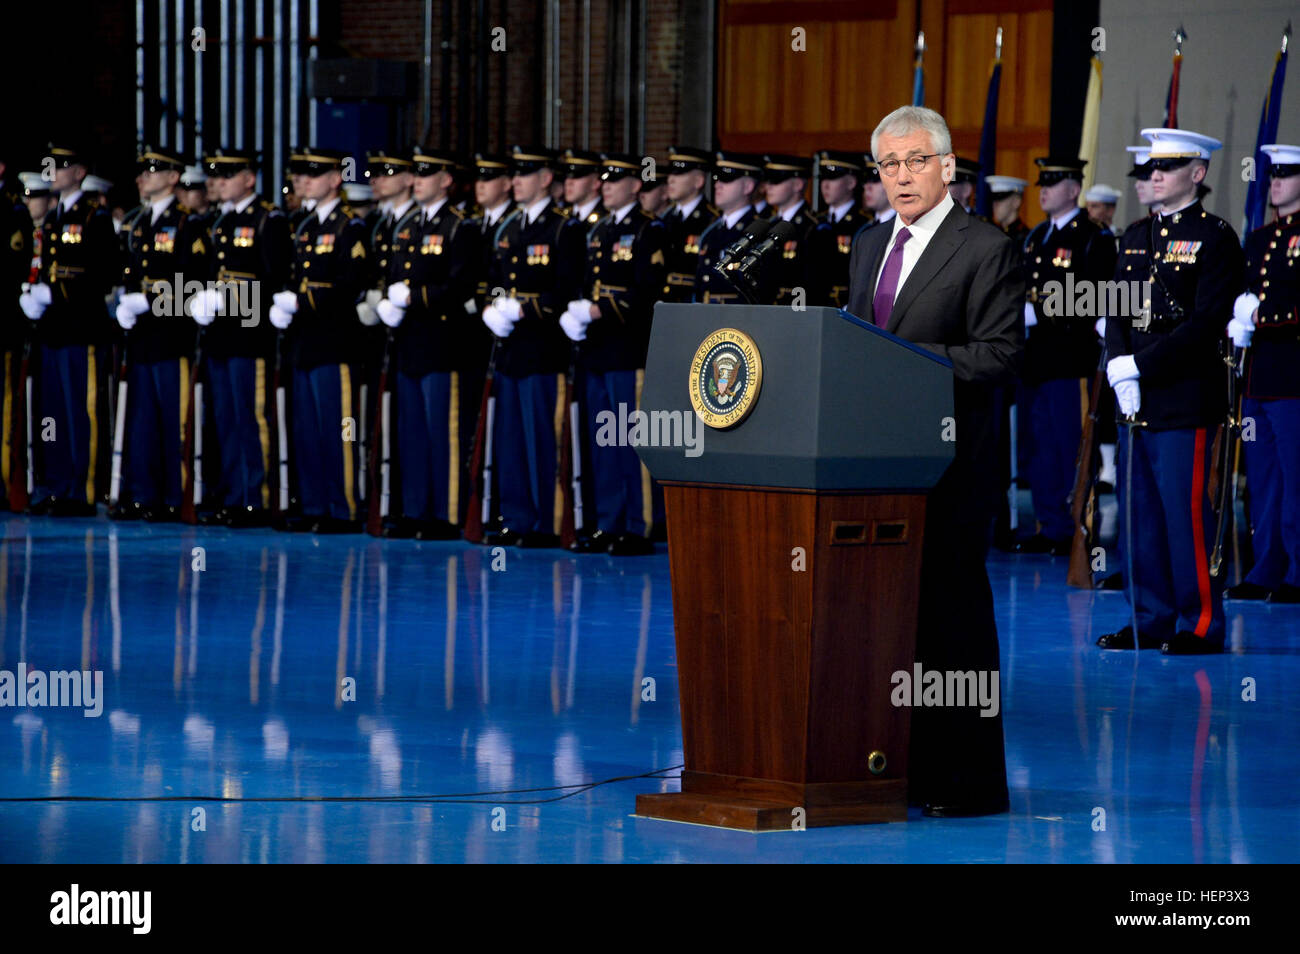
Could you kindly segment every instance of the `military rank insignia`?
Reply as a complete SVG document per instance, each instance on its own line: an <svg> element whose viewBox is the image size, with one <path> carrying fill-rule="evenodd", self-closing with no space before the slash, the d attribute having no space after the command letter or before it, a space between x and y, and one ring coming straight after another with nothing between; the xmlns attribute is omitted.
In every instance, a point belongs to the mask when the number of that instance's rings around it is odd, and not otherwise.
<svg viewBox="0 0 1300 954"><path fill-rule="evenodd" d="M255 229L251 226L238 226L235 229L232 241L235 247L253 247L255 239Z"/></svg>
<svg viewBox="0 0 1300 954"><path fill-rule="evenodd" d="M426 254L441 255L443 252L443 236L440 234L429 234L423 236L420 250L420 254Z"/></svg>
<svg viewBox="0 0 1300 954"><path fill-rule="evenodd" d="M159 253L169 254L174 251L175 238L177 233L176 227L168 227L155 232L153 243L155 251Z"/></svg>
<svg viewBox="0 0 1300 954"><path fill-rule="evenodd" d="M701 343L693 358L690 371L689 395L694 410L705 424L716 429L729 428L742 422L754 408L762 382L762 360L753 339L743 332L732 328L723 328L712 333Z"/></svg>
<svg viewBox="0 0 1300 954"><path fill-rule="evenodd" d="M64 225L61 235L61 241L65 244L78 244L82 241L83 225L69 223L69 224Z"/></svg>
<svg viewBox="0 0 1300 954"><path fill-rule="evenodd" d="M612 251L611 258L612 261L631 261L633 257L632 247L635 239L635 235L630 234L620 236Z"/></svg>
<svg viewBox="0 0 1300 954"><path fill-rule="evenodd" d="M317 236L314 251L315 254L328 254L334 252L336 235L332 233L326 233Z"/></svg>
<svg viewBox="0 0 1300 954"><path fill-rule="evenodd" d="M1058 248L1054 256L1051 261L1054 266L1061 268L1067 268L1071 267L1072 261L1072 250L1068 248Z"/></svg>
<svg viewBox="0 0 1300 954"><path fill-rule="evenodd" d="M837 248L840 253L847 254L851 253L853 236L846 234L841 234L837 236Z"/></svg>
<svg viewBox="0 0 1300 954"><path fill-rule="evenodd" d="M1168 243L1163 259L1166 262L1172 262L1188 264L1194 264L1197 260L1197 255L1203 243L1199 241L1174 241Z"/></svg>
<svg viewBox="0 0 1300 954"><path fill-rule="evenodd" d="M531 266L549 264L549 245L531 245L527 247L527 264Z"/></svg>

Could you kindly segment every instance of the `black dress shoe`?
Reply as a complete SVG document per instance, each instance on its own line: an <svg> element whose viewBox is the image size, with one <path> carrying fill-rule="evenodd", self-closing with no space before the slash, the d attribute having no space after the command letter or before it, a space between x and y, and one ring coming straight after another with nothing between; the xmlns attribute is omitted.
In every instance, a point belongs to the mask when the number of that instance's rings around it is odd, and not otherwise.
<svg viewBox="0 0 1300 954"><path fill-rule="evenodd" d="M330 517L317 518L310 531L315 534L339 534L360 532L360 521L352 521Z"/></svg>
<svg viewBox="0 0 1300 954"><path fill-rule="evenodd" d="M642 536L631 534L620 534L611 543L608 552L614 556L645 556L654 554L654 544L648 539Z"/></svg>
<svg viewBox="0 0 1300 954"><path fill-rule="evenodd" d="M1264 600L1268 599L1272 591L1268 588L1244 580L1242 583L1226 588L1224 592L1224 598L1230 600Z"/></svg>
<svg viewBox="0 0 1300 954"><path fill-rule="evenodd" d="M213 511L207 512L200 514L197 518L198 524L205 526L223 526L227 525L232 513L231 509L223 507Z"/></svg>
<svg viewBox="0 0 1300 954"><path fill-rule="evenodd" d="M55 500L53 497L48 497L39 501L33 502L29 502L26 512L30 515L35 515L39 516L48 515Z"/></svg>
<svg viewBox="0 0 1300 954"><path fill-rule="evenodd" d="M1011 553L1017 551L1018 544L1013 531L1007 530L1005 531L995 531L992 542L993 547L1002 552Z"/></svg>
<svg viewBox="0 0 1300 954"><path fill-rule="evenodd" d="M381 537L388 539L410 539L415 538L417 529L413 522L403 518L399 518L384 525L381 530Z"/></svg>
<svg viewBox="0 0 1300 954"><path fill-rule="evenodd" d="M1068 554L1072 543L1070 537L1062 540L1050 538L1042 534L1036 534L1017 543L1017 552L1032 554L1048 554L1054 556Z"/></svg>
<svg viewBox="0 0 1300 954"><path fill-rule="evenodd" d="M1125 626L1120 631L1103 635L1097 639L1096 645L1103 649L1116 650L1126 650L1134 648L1133 630L1131 626ZM1138 641L1141 649L1150 649L1161 648L1162 640L1158 637L1140 631Z"/></svg>
<svg viewBox="0 0 1300 954"><path fill-rule="evenodd" d="M484 540L485 544L491 546L520 546L523 535L507 527L503 527L499 530L485 535Z"/></svg>
<svg viewBox="0 0 1300 954"><path fill-rule="evenodd" d="M180 518L179 512L179 508L166 505L158 505L143 509L142 518L147 522L155 523L164 522L178 522Z"/></svg>
<svg viewBox="0 0 1300 954"><path fill-rule="evenodd" d="M973 817L1005 813L1009 811L1009 797L1005 795L968 799L956 799L951 801L935 802L928 801L923 804L922 813L924 817L947 818Z"/></svg>
<svg viewBox="0 0 1300 954"><path fill-rule="evenodd" d="M51 515L59 517L94 517L97 513L97 506L93 504L71 500L60 500L53 505L50 511Z"/></svg>
<svg viewBox="0 0 1300 954"><path fill-rule="evenodd" d="M460 529L456 526L447 521L438 519L418 523L413 538L423 541L441 541L458 540L461 536Z"/></svg>
<svg viewBox="0 0 1300 954"><path fill-rule="evenodd" d="M1097 589L1105 591L1122 591L1124 588L1124 581L1122 572L1116 572L1101 579L1097 584Z"/></svg>
<svg viewBox="0 0 1300 954"><path fill-rule="evenodd" d="M597 529L590 535L578 538L569 547L570 551L576 553L603 553L607 552L615 536L607 531Z"/></svg>
<svg viewBox="0 0 1300 954"><path fill-rule="evenodd" d="M532 531L522 535L518 543L521 548L558 548L560 544L559 535Z"/></svg>
<svg viewBox="0 0 1300 954"><path fill-rule="evenodd" d="M1281 604L1285 605L1300 604L1300 587L1289 584L1283 584L1272 591L1268 598L1268 602L1272 604Z"/></svg>
<svg viewBox="0 0 1300 954"><path fill-rule="evenodd" d="M1166 655L1194 655L1219 654L1223 652L1224 648L1222 643L1215 643L1191 633L1180 632L1164 641L1161 646L1161 652Z"/></svg>
<svg viewBox="0 0 1300 954"><path fill-rule="evenodd" d="M137 502L120 502L109 509L108 516L111 520L120 521L128 521L142 519L146 511Z"/></svg>
<svg viewBox="0 0 1300 954"><path fill-rule="evenodd" d="M270 524L271 516L267 511L260 508L243 507L245 508L231 508L225 525L234 528L243 528L264 527Z"/></svg>

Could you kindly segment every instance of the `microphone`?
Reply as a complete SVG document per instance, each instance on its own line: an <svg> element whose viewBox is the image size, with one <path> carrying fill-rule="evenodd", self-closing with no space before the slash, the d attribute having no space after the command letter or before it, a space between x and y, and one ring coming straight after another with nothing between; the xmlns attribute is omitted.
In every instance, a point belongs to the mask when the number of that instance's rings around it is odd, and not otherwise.
<svg viewBox="0 0 1300 954"><path fill-rule="evenodd" d="M752 246L738 266L737 271L744 273L754 266L765 255L778 245L782 244L795 233L794 225L784 220L780 220L775 222L758 243Z"/></svg>
<svg viewBox="0 0 1300 954"><path fill-rule="evenodd" d="M756 218L749 226L744 234L724 249L717 264L717 268L724 268L743 254L755 243L761 240L773 228L773 223L766 219Z"/></svg>

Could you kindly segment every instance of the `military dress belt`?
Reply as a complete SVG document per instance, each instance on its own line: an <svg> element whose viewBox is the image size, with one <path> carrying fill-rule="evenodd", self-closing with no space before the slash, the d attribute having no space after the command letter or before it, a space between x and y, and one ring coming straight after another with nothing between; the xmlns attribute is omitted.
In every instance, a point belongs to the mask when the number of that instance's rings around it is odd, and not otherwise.
<svg viewBox="0 0 1300 954"><path fill-rule="evenodd" d="M74 278L84 274L86 268L77 266L69 266L51 265L49 271L51 280L57 280Z"/></svg>
<svg viewBox="0 0 1300 954"><path fill-rule="evenodd" d="M256 281L258 277L255 273L235 271L222 266L218 271L217 276L217 281L230 282L243 282Z"/></svg>
<svg viewBox="0 0 1300 954"><path fill-rule="evenodd" d="M672 286L687 287L693 288L694 284L694 275L680 272L669 272L666 280L668 285Z"/></svg>

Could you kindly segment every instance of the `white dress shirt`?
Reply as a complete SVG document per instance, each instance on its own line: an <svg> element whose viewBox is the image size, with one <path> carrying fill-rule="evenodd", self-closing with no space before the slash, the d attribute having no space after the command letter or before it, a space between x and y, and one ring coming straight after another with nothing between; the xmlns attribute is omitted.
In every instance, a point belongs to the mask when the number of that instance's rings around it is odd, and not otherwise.
<svg viewBox="0 0 1300 954"><path fill-rule="evenodd" d="M536 221L552 200L548 194L530 206L525 211L525 218L526 224L530 225Z"/></svg>
<svg viewBox="0 0 1300 954"><path fill-rule="evenodd" d="M698 194L694 197L685 203L677 203L677 209L682 219L688 218L702 200L702 195Z"/></svg>
<svg viewBox="0 0 1300 954"><path fill-rule="evenodd" d="M447 199L445 197L428 204L423 207L423 220L427 222L432 220L446 203Z"/></svg>
<svg viewBox="0 0 1300 954"><path fill-rule="evenodd" d="M829 209L829 218L831 223L837 223L843 219L851 209L853 205L853 201L851 199Z"/></svg>
<svg viewBox="0 0 1300 954"><path fill-rule="evenodd" d="M332 212L340 203L341 197L336 196L334 199L317 204L314 210L318 217L318 221L323 224Z"/></svg>
<svg viewBox="0 0 1300 954"><path fill-rule="evenodd" d="M905 226L901 217L895 217L893 229L873 285L873 295L889 256L893 248L899 231L905 227L909 229L910 237L903 247L903 259L898 282L895 291L895 302L898 294L904 286L912 270L940 225L950 212L956 208L956 203L946 191L936 206L918 218L911 226Z"/></svg>
<svg viewBox="0 0 1300 954"><path fill-rule="evenodd" d="M165 212L168 207L174 200L174 194L169 194L160 199L151 203L151 226L156 223L159 217Z"/></svg>
<svg viewBox="0 0 1300 954"><path fill-rule="evenodd" d="M635 202L631 202L613 212L613 223L620 226L627 216L636 204Z"/></svg>
<svg viewBox="0 0 1300 954"><path fill-rule="evenodd" d="M785 222L790 222L802 207L805 203L801 197L797 203L781 211L780 216Z"/></svg>
<svg viewBox="0 0 1300 954"><path fill-rule="evenodd" d="M583 221L587 218L600 202L600 197L598 196L580 206L575 206L574 214L574 218Z"/></svg>

